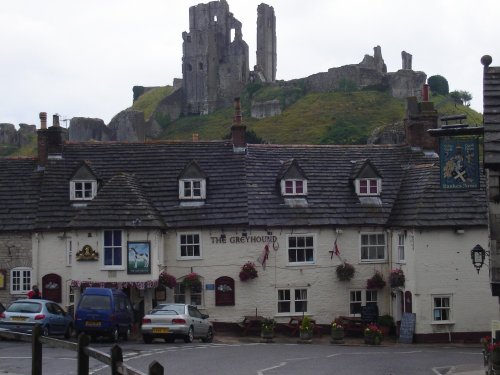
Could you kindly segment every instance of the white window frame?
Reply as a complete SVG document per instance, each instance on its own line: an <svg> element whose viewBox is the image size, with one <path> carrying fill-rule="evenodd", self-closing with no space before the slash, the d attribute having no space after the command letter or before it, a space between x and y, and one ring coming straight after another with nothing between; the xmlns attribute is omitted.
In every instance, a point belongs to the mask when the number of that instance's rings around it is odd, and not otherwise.
<svg viewBox="0 0 500 375"><path fill-rule="evenodd" d="M451 322L453 318L452 314L453 312L453 302L451 294L441 294L437 295L432 295L432 323L444 323ZM448 301L448 306L436 306L436 300L439 299L442 303L446 298ZM444 314L435 314L439 311L445 311L446 310L448 315L447 318L449 319L437 319L438 316L442 317Z"/></svg>
<svg viewBox="0 0 500 375"><path fill-rule="evenodd" d="M29 267L17 267L10 270L10 294L14 294L17 295L21 294L25 294L31 290L32 285L33 273L33 269Z"/></svg>
<svg viewBox="0 0 500 375"><path fill-rule="evenodd" d="M385 232L382 231L378 232L364 232L360 233L360 261L364 263L382 263L386 262L387 258L387 237ZM377 243L373 244L368 243L367 245L363 245L363 237L367 235L370 242L371 236L377 236L377 242L380 235L382 235L384 239L383 250L384 254L383 258L377 258L363 257L363 248L368 248L368 256L370 252L370 248L375 247L381 247L383 246Z"/></svg>
<svg viewBox="0 0 500 375"><path fill-rule="evenodd" d="M287 264L292 266L299 265L307 265L316 263L316 238L315 234L293 234L287 235L286 240L287 251L286 252L287 260ZM304 249L304 256L306 260L302 261L290 261L290 253L291 249L290 244L290 239L293 237L297 239L303 236L304 240L304 246L302 247L296 246L295 248L298 250ZM311 248L311 246L306 246L307 238L312 238L313 244L312 242L312 260L307 260L307 258L305 255L308 253L306 249Z"/></svg>
<svg viewBox="0 0 500 375"><path fill-rule="evenodd" d="M92 200L96 196L97 190L97 180L71 180L70 183L70 200L75 201L81 201ZM77 198L77 191L76 184L82 184L82 196ZM91 184L89 189L85 188L85 184ZM85 192L90 192L90 196L85 196Z"/></svg>
<svg viewBox="0 0 500 375"><path fill-rule="evenodd" d="M174 303L179 303L190 304L202 309L204 305L204 299L203 284L199 285L200 290L199 293L194 293L191 287L185 287L181 282L176 285L174 289ZM193 300L193 296L199 296L199 304Z"/></svg>
<svg viewBox="0 0 500 375"><path fill-rule="evenodd" d="M378 291L369 289L354 289L349 291L349 316L361 316L361 308L369 303L374 303L378 304L379 295ZM360 305L359 313L353 313L351 307L353 304ZM357 298L359 294L360 299L352 299L354 292Z"/></svg>
<svg viewBox="0 0 500 375"><path fill-rule="evenodd" d="M179 179L179 198L186 200L198 200L206 198L206 179ZM195 196L194 192L195 188L194 189L193 185L196 181L200 183L200 194ZM188 183L190 186L186 189L188 189L190 193L186 195L185 192L185 183Z"/></svg>
<svg viewBox="0 0 500 375"><path fill-rule="evenodd" d="M103 248L102 255L102 264L103 270L125 270L126 261L124 252L125 246L124 241L125 237L123 231L118 229L111 229L107 230L103 230L102 239ZM112 250L119 247L121 250L121 264L117 264L107 265L105 264L106 256L106 250L108 249ZM105 236L106 232L113 232L113 239L116 232L121 232L121 242L120 246L116 246L113 244L106 247L105 240Z"/></svg>
<svg viewBox="0 0 500 375"><path fill-rule="evenodd" d="M381 194L382 190L382 180L379 178L361 178L355 180L355 184L356 194L360 196L378 196ZM361 193L361 181L367 181L368 187L367 185L367 190L369 190L365 193ZM370 185L370 181L376 181L376 190L378 190L374 193L369 192Z"/></svg>
<svg viewBox="0 0 500 375"><path fill-rule="evenodd" d="M306 196L307 194L307 180L303 179L282 179L281 182L281 192L282 196ZM292 190L294 190L290 193L286 193L286 183L291 181L292 185ZM297 192L297 183L300 181L302 184L302 190L304 190L300 193Z"/></svg>
<svg viewBox="0 0 500 375"><path fill-rule="evenodd" d="M70 239L68 239L66 245L66 265L67 267L71 267L72 265L74 255L73 251L73 247L72 240Z"/></svg>
<svg viewBox="0 0 500 375"><path fill-rule="evenodd" d="M305 287L297 287L293 288L277 288L277 299L276 310L278 316L285 316L305 314L309 314L310 298L309 288ZM296 304L302 302L305 306L305 311L297 311ZM280 309L280 304L289 302L289 309L288 311ZM284 293L289 292L289 299L285 299ZM295 295L297 291L299 295Z"/></svg>
<svg viewBox="0 0 500 375"><path fill-rule="evenodd" d="M398 233L398 237L397 238L398 242L397 247L397 255L398 263L406 263L405 252L405 237L404 233L400 232L402 233Z"/></svg>
<svg viewBox="0 0 500 375"><path fill-rule="evenodd" d="M201 232L182 232L178 234L177 238L178 260L182 260L203 259L202 237ZM182 256L182 246L198 246L199 250L199 255L188 255ZM192 242L194 243L182 243L183 237L187 237L189 236L198 236L198 243Z"/></svg>

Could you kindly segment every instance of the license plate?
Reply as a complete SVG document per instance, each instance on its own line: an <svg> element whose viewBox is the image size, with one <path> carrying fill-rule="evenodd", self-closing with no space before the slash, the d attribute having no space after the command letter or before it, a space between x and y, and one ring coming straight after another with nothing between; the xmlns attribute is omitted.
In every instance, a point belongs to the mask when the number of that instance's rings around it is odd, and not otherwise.
<svg viewBox="0 0 500 375"><path fill-rule="evenodd" d="M101 326L101 322L99 321L86 321L85 325L89 327L99 327Z"/></svg>
<svg viewBox="0 0 500 375"><path fill-rule="evenodd" d="M24 321L28 319L25 317L21 317L15 316L17 317L12 317L11 320L14 321Z"/></svg>
<svg viewBox="0 0 500 375"><path fill-rule="evenodd" d="M160 334L164 334L169 332L168 328L153 328L152 331L153 333Z"/></svg>

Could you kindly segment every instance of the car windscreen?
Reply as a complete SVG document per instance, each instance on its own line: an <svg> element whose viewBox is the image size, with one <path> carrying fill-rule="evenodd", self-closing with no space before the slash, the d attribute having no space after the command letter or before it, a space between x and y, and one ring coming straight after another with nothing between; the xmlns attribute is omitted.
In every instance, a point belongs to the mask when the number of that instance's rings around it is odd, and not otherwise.
<svg viewBox="0 0 500 375"><path fill-rule="evenodd" d="M41 303L33 302L15 302L11 304L7 310L7 312L24 313L39 313L42 309L42 305Z"/></svg>
<svg viewBox="0 0 500 375"><path fill-rule="evenodd" d="M79 308L85 309L104 310L111 310L111 300L109 296L99 295L83 295L81 300L79 304Z"/></svg>
<svg viewBox="0 0 500 375"><path fill-rule="evenodd" d="M185 313L185 309L184 306L174 305L160 305L151 312L154 314L175 315L181 315Z"/></svg>

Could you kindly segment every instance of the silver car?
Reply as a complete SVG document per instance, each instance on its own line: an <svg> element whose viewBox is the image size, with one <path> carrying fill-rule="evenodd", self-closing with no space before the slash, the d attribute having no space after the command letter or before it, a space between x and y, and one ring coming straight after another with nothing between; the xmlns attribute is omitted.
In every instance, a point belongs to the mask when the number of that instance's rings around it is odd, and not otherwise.
<svg viewBox="0 0 500 375"><path fill-rule="evenodd" d="M154 338L162 338L167 342L172 342L177 338L183 338L186 343L192 342L195 338L199 338L204 342L212 342L214 334L213 326L208 320L209 316L200 312L195 306L183 304L161 304L149 312L142 320L141 332L145 343L150 344Z"/></svg>
<svg viewBox="0 0 500 375"><path fill-rule="evenodd" d="M0 313L0 328L2 328L17 332L26 333L31 333L35 324L40 324L42 328L42 333L44 336L55 335L64 335L65 338L70 338L73 333L73 320L70 314L66 313L60 305L52 301L40 299L26 299L13 302L3 313Z"/></svg>

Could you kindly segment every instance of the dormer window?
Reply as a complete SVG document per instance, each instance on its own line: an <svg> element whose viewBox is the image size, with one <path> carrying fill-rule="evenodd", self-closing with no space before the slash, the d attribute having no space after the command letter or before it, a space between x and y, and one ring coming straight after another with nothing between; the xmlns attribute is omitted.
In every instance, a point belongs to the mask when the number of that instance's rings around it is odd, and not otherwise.
<svg viewBox="0 0 500 375"><path fill-rule="evenodd" d="M179 197L182 199L205 199L206 195L206 185L204 179L183 179L179 181Z"/></svg>
<svg viewBox="0 0 500 375"><path fill-rule="evenodd" d="M95 197L97 189L97 182L94 180L72 180L71 183L70 190L71 200L91 200Z"/></svg>
<svg viewBox="0 0 500 375"><path fill-rule="evenodd" d="M357 194L360 195L366 196L373 195L380 195L380 187L381 181L380 179L370 178L365 178L361 179L358 179L356 182Z"/></svg>
<svg viewBox="0 0 500 375"><path fill-rule="evenodd" d="M184 200L190 201L196 203L196 201L203 203L202 200L206 199L206 188L207 178L205 174L197 163L197 162L193 160L187 164L183 171L180 173L178 182L179 184L179 199Z"/></svg>
<svg viewBox="0 0 500 375"><path fill-rule="evenodd" d="M286 180L282 180L282 195L285 196L298 196L298 195L302 196L307 194L307 180L289 179L284 179Z"/></svg>
<svg viewBox="0 0 500 375"><path fill-rule="evenodd" d="M93 169L89 163L84 161L75 171L70 179L70 184L69 188L70 192L70 201L90 201L96 196L98 187L98 178L96 173Z"/></svg>

